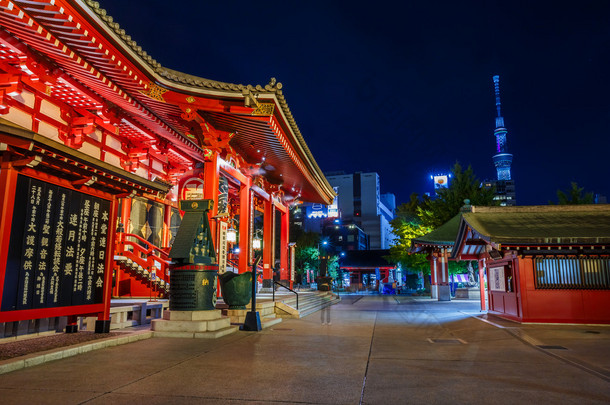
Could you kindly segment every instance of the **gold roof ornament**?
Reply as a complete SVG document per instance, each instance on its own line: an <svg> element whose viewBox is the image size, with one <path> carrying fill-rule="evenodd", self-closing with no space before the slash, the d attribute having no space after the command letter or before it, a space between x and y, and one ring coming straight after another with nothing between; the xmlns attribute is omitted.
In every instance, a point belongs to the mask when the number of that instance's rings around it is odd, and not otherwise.
<svg viewBox="0 0 610 405"><path fill-rule="evenodd" d="M152 82L149 82L146 89L139 92L153 99L163 102L165 102L164 97L163 99L163 94L167 92L168 90L160 86L159 86Z"/></svg>

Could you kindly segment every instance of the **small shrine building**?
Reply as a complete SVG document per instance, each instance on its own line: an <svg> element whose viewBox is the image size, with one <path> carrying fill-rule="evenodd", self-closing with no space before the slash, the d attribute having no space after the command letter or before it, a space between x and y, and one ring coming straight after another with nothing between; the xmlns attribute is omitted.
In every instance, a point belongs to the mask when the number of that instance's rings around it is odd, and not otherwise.
<svg viewBox="0 0 610 405"><path fill-rule="evenodd" d="M471 207L470 212L462 213L457 234L451 256L451 260L477 260L480 269L487 272L489 312L519 322L579 323L602 324L610 323L610 231L610 204L595 205L525 206L503 207Z"/></svg>

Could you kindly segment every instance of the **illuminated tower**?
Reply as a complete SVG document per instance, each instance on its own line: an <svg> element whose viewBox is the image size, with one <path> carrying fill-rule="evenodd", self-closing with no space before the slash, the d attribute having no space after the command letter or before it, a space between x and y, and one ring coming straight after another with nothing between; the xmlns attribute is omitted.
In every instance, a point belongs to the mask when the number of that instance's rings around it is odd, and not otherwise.
<svg viewBox="0 0 610 405"><path fill-rule="evenodd" d="M495 90L496 107L497 111L496 124L496 129L493 131L496 138L496 150L497 154L492 157L497 171L497 180L511 180L511 171L510 173L513 155L507 152L507 130L504 125L504 120L501 113L501 108L499 84L499 76L495 75L493 78Z"/></svg>
<svg viewBox="0 0 610 405"><path fill-rule="evenodd" d="M511 177L511 166L513 157L512 153L508 153L507 142L507 130L504 124L504 120L501 113L501 108L499 82L499 76L495 75L493 79L494 84L497 114L496 121L496 127L494 131L494 135L496 139L496 153L493 157L494 164L497 171L497 179L494 183L496 188L496 194L495 199L500 201L500 205L504 206L509 205L511 206L516 204L515 195L515 187L514 182Z"/></svg>

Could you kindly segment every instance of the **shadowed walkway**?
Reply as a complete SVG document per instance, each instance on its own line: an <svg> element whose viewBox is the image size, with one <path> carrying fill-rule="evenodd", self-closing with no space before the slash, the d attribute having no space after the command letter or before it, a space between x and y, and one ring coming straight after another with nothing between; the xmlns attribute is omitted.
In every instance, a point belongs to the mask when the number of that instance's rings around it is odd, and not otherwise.
<svg viewBox="0 0 610 405"><path fill-rule="evenodd" d="M437 302L402 296L342 296L342 302L330 308L331 325L322 325L319 312L299 320L288 320L260 332L241 332L215 340L154 338L95 351L1 375L0 392L2 403L89 404L202 404L400 404L405 403L428 404L515 403L530 402L572 404L610 402L610 328L605 326L520 325L481 315L476 301Z"/></svg>

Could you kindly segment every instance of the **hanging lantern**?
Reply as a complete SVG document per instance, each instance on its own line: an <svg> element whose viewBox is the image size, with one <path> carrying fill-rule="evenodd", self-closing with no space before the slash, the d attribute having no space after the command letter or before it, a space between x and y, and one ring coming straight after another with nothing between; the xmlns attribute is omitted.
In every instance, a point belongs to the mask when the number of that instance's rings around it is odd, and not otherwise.
<svg viewBox="0 0 610 405"><path fill-rule="evenodd" d="M231 226L232 227L227 230L227 242L231 243L235 243L237 239L237 231Z"/></svg>
<svg viewBox="0 0 610 405"><path fill-rule="evenodd" d="M262 241L259 237L257 237L253 239L253 249L257 250L261 249Z"/></svg>

